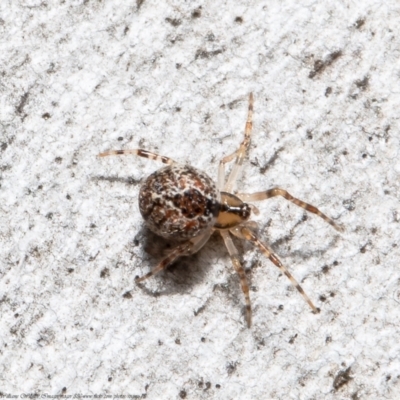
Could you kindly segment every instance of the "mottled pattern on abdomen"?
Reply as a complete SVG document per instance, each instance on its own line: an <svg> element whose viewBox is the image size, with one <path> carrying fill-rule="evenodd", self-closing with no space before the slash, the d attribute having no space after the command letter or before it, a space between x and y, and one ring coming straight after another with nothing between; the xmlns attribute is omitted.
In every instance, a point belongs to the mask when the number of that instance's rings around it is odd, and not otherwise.
<svg viewBox="0 0 400 400"><path fill-rule="evenodd" d="M171 165L154 172L142 184L139 195L139 205L140 211L149 228L158 235L171 239L186 240L197 236L213 226L219 211L219 205L220 195L214 183L205 173L190 166L176 165Z"/></svg>

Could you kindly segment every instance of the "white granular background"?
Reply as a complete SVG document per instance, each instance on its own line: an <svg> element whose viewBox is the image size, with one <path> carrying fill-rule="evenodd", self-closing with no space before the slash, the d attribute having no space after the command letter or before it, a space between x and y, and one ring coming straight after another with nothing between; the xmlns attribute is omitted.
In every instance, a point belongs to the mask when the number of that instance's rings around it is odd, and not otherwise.
<svg viewBox="0 0 400 400"><path fill-rule="evenodd" d="M291 0L251 1L85 1L1 0L0 11L0 395L109 396L156 399L400 399L400 203L400 113L400 6L398 0L376 1ZM244 296L222 240L216 233L199 253L181 260L140 287L134 284L135 276L145 274L165 256L173 245L147 232L136 203L141 180L162 165L132 156L98 159L97 153L111 149L143 148L188 163L216 178L219 159L235 150L242 140L250 91L255 95L252 145L238 189L247 193L277 186L314 205L346 227L342 235L321 219L279 197L258 204L259 236L272 247L322 312L315 316L303 298L273 264L250 244L236 240L250 282L254 325L248 330L243 314Z"/></svg>

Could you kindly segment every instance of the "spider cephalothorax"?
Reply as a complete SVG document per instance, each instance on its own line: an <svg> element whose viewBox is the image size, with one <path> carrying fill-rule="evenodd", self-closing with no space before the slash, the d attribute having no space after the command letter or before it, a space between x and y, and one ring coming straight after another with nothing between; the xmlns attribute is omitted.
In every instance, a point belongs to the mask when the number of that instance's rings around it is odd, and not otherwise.
<svg viewBox="0 0 400 400"><path fill-rule="evenodd" d="M319 311L315 306L295 279L268 246L259 240L256 233L257 224L250 219L252 210L258 211L256 207L245 202L259 201L277 196L281 196L306 210L319 216L340 232L344 229L315 207L291 196L285 189L276 188L250 194L232 193L250 145L250 136L252 127L253 97L250 93L248 115L245 130L245 137L238 150L223 158L219 165L217 185L203 172L187 165L182 165L169 158L140 149L108 151L100 154L100 156L131 154L162 162L168 166L154 172L142 183L139 195L139 205L142 216L151 230L164 238L182 240L180 244L150 272L135 281L140 282L154 275L164 269L179 257L195 253L206 243L213 232L217 231L221 234L230 255L234 267L239 276L246 303L246 320L249 327L251 326L251 306L248 282L236 248L232 240L232 235L250 241L262 251L289 279L305 299L315 313ZM235 161L227 180L225 182L225 163Z"/></svg>

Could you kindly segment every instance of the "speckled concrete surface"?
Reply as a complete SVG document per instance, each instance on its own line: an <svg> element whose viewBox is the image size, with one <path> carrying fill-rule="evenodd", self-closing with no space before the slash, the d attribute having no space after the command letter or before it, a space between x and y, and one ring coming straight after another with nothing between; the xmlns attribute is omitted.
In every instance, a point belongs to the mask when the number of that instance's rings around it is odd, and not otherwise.
<svg viewBox="0 0 400 400"><path fill-rule="evenodd" d="M397 1L252 1L221 2L145 1L118 3L111 1L4 1L0 5L0 391L5 394L91 395L121 395L151 399L394 399L400 397L400 273L399 269L400 173L399 149L400 67L399 5ZM219 159L234 150L242 139L249 91L255 94L255 112L251 151L239 187L241 191L256 191L278 186L311 203L347 227L341 235L323 221L278 197L259 204L260 236L272 247L322 312L314 316L302 298L273 264L249 245L238 242L251 285L254 325L248 330L243 317L244 298L223 242L217 235L195 256L183 259L139 288L133 278L147 272L167 253L171 245L150 235L143 226L137 203L140 180L162 165L133 157L100 159L95 156L103 150L141 147L191 164L216 178Z"/></svg>

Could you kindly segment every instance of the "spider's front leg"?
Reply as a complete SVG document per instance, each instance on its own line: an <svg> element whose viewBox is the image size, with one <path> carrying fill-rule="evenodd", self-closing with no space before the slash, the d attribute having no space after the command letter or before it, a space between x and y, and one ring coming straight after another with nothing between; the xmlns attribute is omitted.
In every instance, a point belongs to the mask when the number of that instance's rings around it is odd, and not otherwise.
<svg viewBox="0 0 400 400"><path fill-rule="evenodd" d="M242 168L243 161L250 146L250 139L252 128L253 104L253 94L250 92L249 99L248 114L245 129L245 133L244 138L238 150L229 155L224 157L219 163L218 178L218 186L219 190L228 192L232 192L233 187L240 172ZM225 185L225 164L234 160L235 158L235 163L232 168L227 182Z"/></svg>
<svg viewBox="0 0 400 400"><path fill-rule="evenodd" d="M319 216L336 229L337 231L342 232L344 231L344 227L338 224L333 220L324 214L316 207L294 197L285 190L280 188L276 188L265 191L248 194L241 193L236 195L244 202L259 201L268 199L272 197L278 196L282 196L287 200L304 209Z"/></svg>
<svg viewBox="0 0 400 400"><path fill-rule="evenodd" d="M230 230L234 235L240 238L247 240L251 242L260 249L262 253L280 269L285 276L290 280L292 284L299 292L310 306L314 313L318 313L320 311L313 303L296 280L269 247L260 241L252 229L246 226L239 226Z"/></svg>

